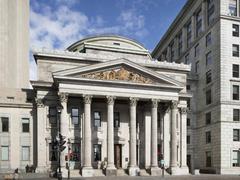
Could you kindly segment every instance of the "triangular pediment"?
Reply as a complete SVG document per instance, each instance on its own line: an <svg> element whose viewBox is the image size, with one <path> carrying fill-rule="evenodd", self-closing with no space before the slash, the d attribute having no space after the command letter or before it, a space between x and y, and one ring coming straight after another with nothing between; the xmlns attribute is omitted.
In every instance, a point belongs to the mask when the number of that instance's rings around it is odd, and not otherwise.
<svg viewBox="0 0 240 180"><path fill-rule="evenodd" d="M137 84L158 85L164 86L168 87L183 88L183 85L179 82L169 77L142 66L125 59L119 59L117 60L109 61L83 67L79 67L71 69L61 71L53 73L54 77L55 77L62 78L60 77L79 79L86 79L100 81L119 83Z"/></svg>

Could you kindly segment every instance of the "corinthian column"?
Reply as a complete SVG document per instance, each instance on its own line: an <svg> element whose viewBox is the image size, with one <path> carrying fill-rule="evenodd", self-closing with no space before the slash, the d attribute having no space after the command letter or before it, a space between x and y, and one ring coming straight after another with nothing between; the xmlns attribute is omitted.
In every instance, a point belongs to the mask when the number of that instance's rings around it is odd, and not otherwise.
<svg viewBox="0 0 240 180"><path fill-rule="evenodd" d="M114 130L113 126L114 116L114 105L115 97L111 96L108 96L107 99L107 159L108 163L107 165L106 174L107 176L116 175L116 169L114 163Z"/></svg>
<svg viewBox="0 0 240 180"><path fill-rule="evenodd" d="M157 148L158 147L157 132L158 127L157 122L158 108L158 104L159 100L155 99L152 99L152 108L151 112L152 116L151 129L151 175L159 175L160 173L158 166Z"/></svg>
<svg viewBox="0 0 240 180"><path fill-rule="evenodd" d="M176 171L175 171L177 167L177 138L176 123L177 118L176 120L176 118L178 110L177 108L178 104L178 102L177 101L173 101L171 105L171 157L170 164L171 172L172 174L176 174Z"/></svg>
<svg viewBox="0 0 240 180"><path fill-rule="evenodd" d="M130 158L129 171L129 175L132 176L136 176L138 172L138 170L136 158L137 158L136 153L136 144L137 146L136 139L136 108L138 99L136 98L130 98Z"/></svg>
<svg viewBox="0 0 240 180"><path fill-rule="evenodd" d="M91 127L91 108L92 96L88 95L84 95L83 97L84 101L84 123L83 136L84 148L83 163L82 176L87 177L93 176L92 167L92 158L91 160L92 152L92 139L91 132L92 134Z"/></svg>

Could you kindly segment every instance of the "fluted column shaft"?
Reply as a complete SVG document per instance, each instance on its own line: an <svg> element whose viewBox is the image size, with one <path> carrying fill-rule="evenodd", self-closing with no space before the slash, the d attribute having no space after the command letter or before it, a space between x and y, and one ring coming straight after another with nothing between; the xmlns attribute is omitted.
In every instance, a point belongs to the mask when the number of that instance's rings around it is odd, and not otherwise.
<svg viewBox="0 0 240 180"><path fill-rule="evenodd" d="M137 146L136 139L136 112L137 100L139 99L134 98L130 98L130 167L135 167L137 166L136 157L136 144Z"/></svg>
<svg viewBox="0 0 240 180"><path fill-rule="evenodd" d="M178 103L177 101L173 101L171 107L171 154L170 167L177 167L177 138L176 123L177 107Z"/></svg>
<svg viewBox="0 0 240 180"><path fill-rule="evenodd" d="M91 161L92 143L91 120L91 106L92 96L88 95L84 96L84 116L85 114L84 121L84 132L83 136L84 140L84 156L83 167L91 168L92 166Z"/></svg>
<svg viewBox="0 0 240 180"><path fill-rule="evenodd" d="M158 145L157 136L157 131L158 127L157 122L157 118L158 110L157 112L158 106L158 100L154 99L152 101L152 115L151 132L151 168L155 168L158 167L158 163L157 150Z"/></svg>
<svg viewBox="0 0 240 180"><path fill-rule="evenodd" d="M114 105L115 97L109 96L107 98L107 158L108 156L107 161L108 159L107 169L115 169L114 162L114 128L113 124L114 118Z"/></svg>
<svg viewBox="0 0 240 180"><path fill-rule="evenodd" d="M186 167L187 165L186 161L187 151L187 141L186 143L187 129L186 125L187 117L187 109L186 107L182 107L181 110L181 167Z"/></svg>

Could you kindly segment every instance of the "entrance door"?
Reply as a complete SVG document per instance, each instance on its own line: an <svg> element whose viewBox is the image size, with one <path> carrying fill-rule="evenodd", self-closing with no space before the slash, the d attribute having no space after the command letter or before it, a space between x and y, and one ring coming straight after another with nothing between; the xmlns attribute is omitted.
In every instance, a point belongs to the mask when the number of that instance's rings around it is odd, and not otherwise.
<svg viewBox="0 0 240 180"><path fill-rule="evenodd" d="M187 165L189 169L189 173L191 173L191 155L187 155Z"/></svg>
<svg viewBox="0 0 240 180"><path fill-rule="evenodd" d="M114 147L114 163L117 169L121 168L122 166L122 149L120 144L115 144Z"/></svg>

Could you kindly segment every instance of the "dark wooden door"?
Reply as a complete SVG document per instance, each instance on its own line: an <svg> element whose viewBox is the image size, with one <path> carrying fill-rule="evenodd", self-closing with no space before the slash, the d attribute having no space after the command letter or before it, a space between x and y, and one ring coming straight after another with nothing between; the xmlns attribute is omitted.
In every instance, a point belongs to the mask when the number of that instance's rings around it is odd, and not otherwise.
<svg viewBox="0 0 240 180"><path fill-rule="evenodd" d="M189 169L189 173L191 173L191 155L187 155L187 165Z"/></svg>
<svg viewBox="0 0 240 180"><path fill-rule="evenodd" d="M117 169L121 168L122 166L121 162L122 164L122 149L120 144L115 144L114 147L114 162Z"/></svg>

